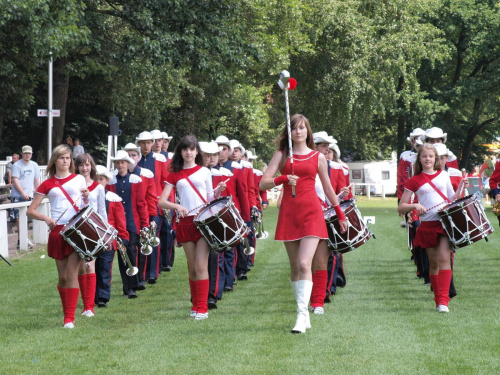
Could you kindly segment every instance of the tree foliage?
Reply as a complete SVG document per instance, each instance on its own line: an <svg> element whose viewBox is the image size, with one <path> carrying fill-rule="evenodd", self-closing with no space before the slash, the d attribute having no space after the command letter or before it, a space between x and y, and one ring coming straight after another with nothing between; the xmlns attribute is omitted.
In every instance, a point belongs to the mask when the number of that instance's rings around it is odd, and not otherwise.
<svg viewBox="0 0 500 375"><path fill-rule="evenodd" d="M288 69L298 81L298 88L289 94L291 111L306 114L315 131L325 130L338 138L344 157L355 159L388 158L393 151L404 149L406 136L415 127L441 126L449 135L449 145L465 166L470 158L479 158L482 150L478 145L499 135L498 108L499 6L493 1L453 0L428 0L413 2L401 0L288 0L145 0L45 0L8 2L0 0L3 11L0 19L0 152L9 153L28 143L41 150L46 142L44 121L34 117L35 109L46 107L46 73L48 52L52 51L59 68L56 78L65 110L64 117L54 122L58 130L55 141L59 142L63 131L80 137L86 147L99 160L104 159L108 116L118 116L123 133L119 143L131 142L140 131L158 128L174 136L174 143L185 133L194 133L202 140L210 140L221 134L238 139L247 147L253 147L264 160L269 160L275 147L273 142L285 122L284 95L276 84L280 70Z"/></svg>

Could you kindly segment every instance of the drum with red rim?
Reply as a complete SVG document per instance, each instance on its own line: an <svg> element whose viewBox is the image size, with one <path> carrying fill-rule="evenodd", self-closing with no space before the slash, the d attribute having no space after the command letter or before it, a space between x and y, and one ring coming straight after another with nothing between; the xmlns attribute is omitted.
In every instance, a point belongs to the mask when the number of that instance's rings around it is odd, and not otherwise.
<svg viewBox="0 0 500 375"><path fill-rule="evenodd" d="M66 225L65 224L60 233L63 238L67 241L84 260L89 261L93 260L106 250L108 245L115 240L118 234L117 230L108 224L91 206L87 206L72 217Z"/></svg>
<svg viewBox="0 0 500 375"><path fill-rule="evenodd" d="M459 248L467 246L482 239L487 240L487 236L493 232L493 228L487 218L479 197L474 194L457 200L447 205L437 212L437 213L444 228L447 233L451 243L454 248Z"/></svg>
<svg viewBox="0 0 500 375"><path fill-rule="evenodd" d="M226 251L239 244L243 239L247 237L249 229L241 217L239 212L234 205L231 197L221 197L207 204L201 209L193 220L195 224L209 244L212 249L218 252Z"/></svg>
<svg viewBox="0 0 500 375"><path fill-rule="evenodd" d="M367 228L357 207L354 200L345 200L340 205L345 216L347 225L347 229L345 233L341 233L338 218L333 207L328 208L324 211L324 215L328 231L329 238L327 240L328 247L334 252L339 253L345 253L351 251L367 242L372 235L371 231Z"/></svg>

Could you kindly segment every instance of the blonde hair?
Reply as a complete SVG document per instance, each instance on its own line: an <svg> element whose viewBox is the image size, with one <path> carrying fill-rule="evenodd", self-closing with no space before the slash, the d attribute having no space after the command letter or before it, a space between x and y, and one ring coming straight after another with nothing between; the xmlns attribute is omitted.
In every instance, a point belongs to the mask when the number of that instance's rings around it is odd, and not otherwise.
<svg viewBox="0 0 500 375"><path fill-rule="evenodd" d="M51 156L46 168L46 177L50 178L54 177L56 173L56 167L55 165L56 161L59 157L68 153L71 155L72 154L71 150L69 146L65 144L61 144L54 148ZM71 160L69 169L70 173L74 173L75 169L74 163L72 157Z"/></svg>
<svg viewBox="0 0 500 375"><path fill-rule="evenodd" d="M420 160L421 153L426 149L435 151L434 152L435 158L434 166L434 170L439 171L441 168L440 162L440 158L435 147L432 144L428 143L424 143L420 149L418 151L415 162L413 168L414 169L413 174L414 176L421 173L423 171L423 167Z"/></svg>

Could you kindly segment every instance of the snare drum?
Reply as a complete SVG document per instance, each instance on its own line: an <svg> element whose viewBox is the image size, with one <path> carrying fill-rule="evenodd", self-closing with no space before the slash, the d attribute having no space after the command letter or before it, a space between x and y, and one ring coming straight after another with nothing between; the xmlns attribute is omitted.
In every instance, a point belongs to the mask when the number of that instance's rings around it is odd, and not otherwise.
<svg viewBox="0 0 500 375"><path fill-rule="evenodd" d="M104 221L100 215L89 205L72 217L66 225L62 229L60 234L74 249L84 260L89 261L93 260L106 250L108 244L115 240L118 234L117 230Z"/></svg>
<svg viewBox="0 0 500 375"><path fill-rule="evenodd" d="M340 253L346 253L362 245L369 240L372 234L363 221L360 213L356 205L354 200L345 200L340 205L345 216L347 225L347 229L345 233L341 233L338 218L333 207L328 208L324 212L324 217L326 222L328 233L327 245L333 252Z"/></svg>
<svg viewBox="0 0 500 375"><path fill-rule="evenodd" d="M198 213L194 219L195 224L214 251L221 252L226 251L240 243L243 239L247 237L249 229L241 217L233 202L231 197L221 197L204 206Z"/></svg>
<svg viewBox="0 0 500 375"><path fill-rule="evenodd" d="M478 196L474 194L457 200L441 209L437 213L444 228L447 233L451 243L454 248L459 248L467 246L484 238L487 240L487 236L493 232L493 228L487 218Z"/></svg>

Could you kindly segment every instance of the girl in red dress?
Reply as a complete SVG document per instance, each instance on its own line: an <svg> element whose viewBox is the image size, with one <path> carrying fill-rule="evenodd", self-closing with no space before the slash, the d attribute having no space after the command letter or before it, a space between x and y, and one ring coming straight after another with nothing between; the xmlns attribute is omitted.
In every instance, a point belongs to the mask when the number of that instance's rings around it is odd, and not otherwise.
<svg viewBox="0 0 500 375"><path fill-rule="evenodd" d="M77 156L75 160L75 164L76 172L84 177L87 186L89 190L89 203L96 212L102 217L104 221L107 221L107 216L105 202L105 189L97 181L97 175L95 163L91 155L86 152ZM87 262L81 262L78 278L83 305L82 316L93 317L94 313L96 285L95 260Z"/></svg>
<svg viewBox="0 0 500 375"><path fill-rule="evenodd" d="M190 315L197 320L202 320L208 318L208 308L207 303L209 291L208 259L209 255L209 245L193 222L194 217L205 204L219 197L221 192L226 187L224 182L220 182L216 189L212 189L212 175L209 169L202 166L202 156L196 136L189 135L182 138L177 145L169 169L169 174L166 180L166 185L159 199L159 206L164 209L175 209L180 218L177 229L177 241L182 244L187 258L192 304ZM180 204L168 201L171 191L175 187L180 199Z"/></svg>
<svg viewBox="0 0 500 375"><path fill-rule="evenodd" d="M33 219L45 221L51 230L48 243L48 255L55 259L58 273L58 288L64 312L64 328L74 328L75 313L79 295L78 270L83 261L78 254L63 238L60 234L62 228L81 208L89 203L89 191L86 185L84 177L74 174L74 167L71 150L67 145L59 145L53 151L46 170L49 178L39 186L32 202L27 211L27 215ZM51 218L36 211L38 207L46 195L49 199L51 208Z"/></svg>
<svg viewBox="0 0 500 375"><path fill-rule="evenodd" d="M275 153L264 174L259 186L261 190L267 190L279 185L283 184L283 194L275 236L275 240L284 241L290 262L292 287L298 307L296 323L291 333L305 333L306 328L310 328L308 305L312 288L312 274L311 267L313 258L320 239L326 239L328 235L322 208L315 191L315 178L318 173L327 197L335 208L343 232L347 229L345 218L329 180L327 169L327 162L323 154L313 151L315 147L311 129L307 118L299 114L294 114L291 119L291 131L294 174L290 165L287 126L283 130L279 139L279 150ZM296 186L296 197L292 198L292 186ZM282 176L274 177L279 169Z"/></svg>
<svg viewBox="0 0 500 375"><path fill-rule="evenodd" d="M426 249L429 260L429 275L436 305L437 312L449 312L448 304L449 300L449 289L452 276L451 263L451 251L449 239L438 218L437 211L459 197L462 186L460 186L457 193L454 192L448 173L440 169L440 160L435 147L431 144L425 143L418 151L414 167L414 175L405 183L405 190L401 198L398 208L400 215L416 209L420 217L421 224L417 229L414 245ZM414 192L418 198L418 203L407 203ZM462 181L461 185L465 185L467 181Z"/></svg>

